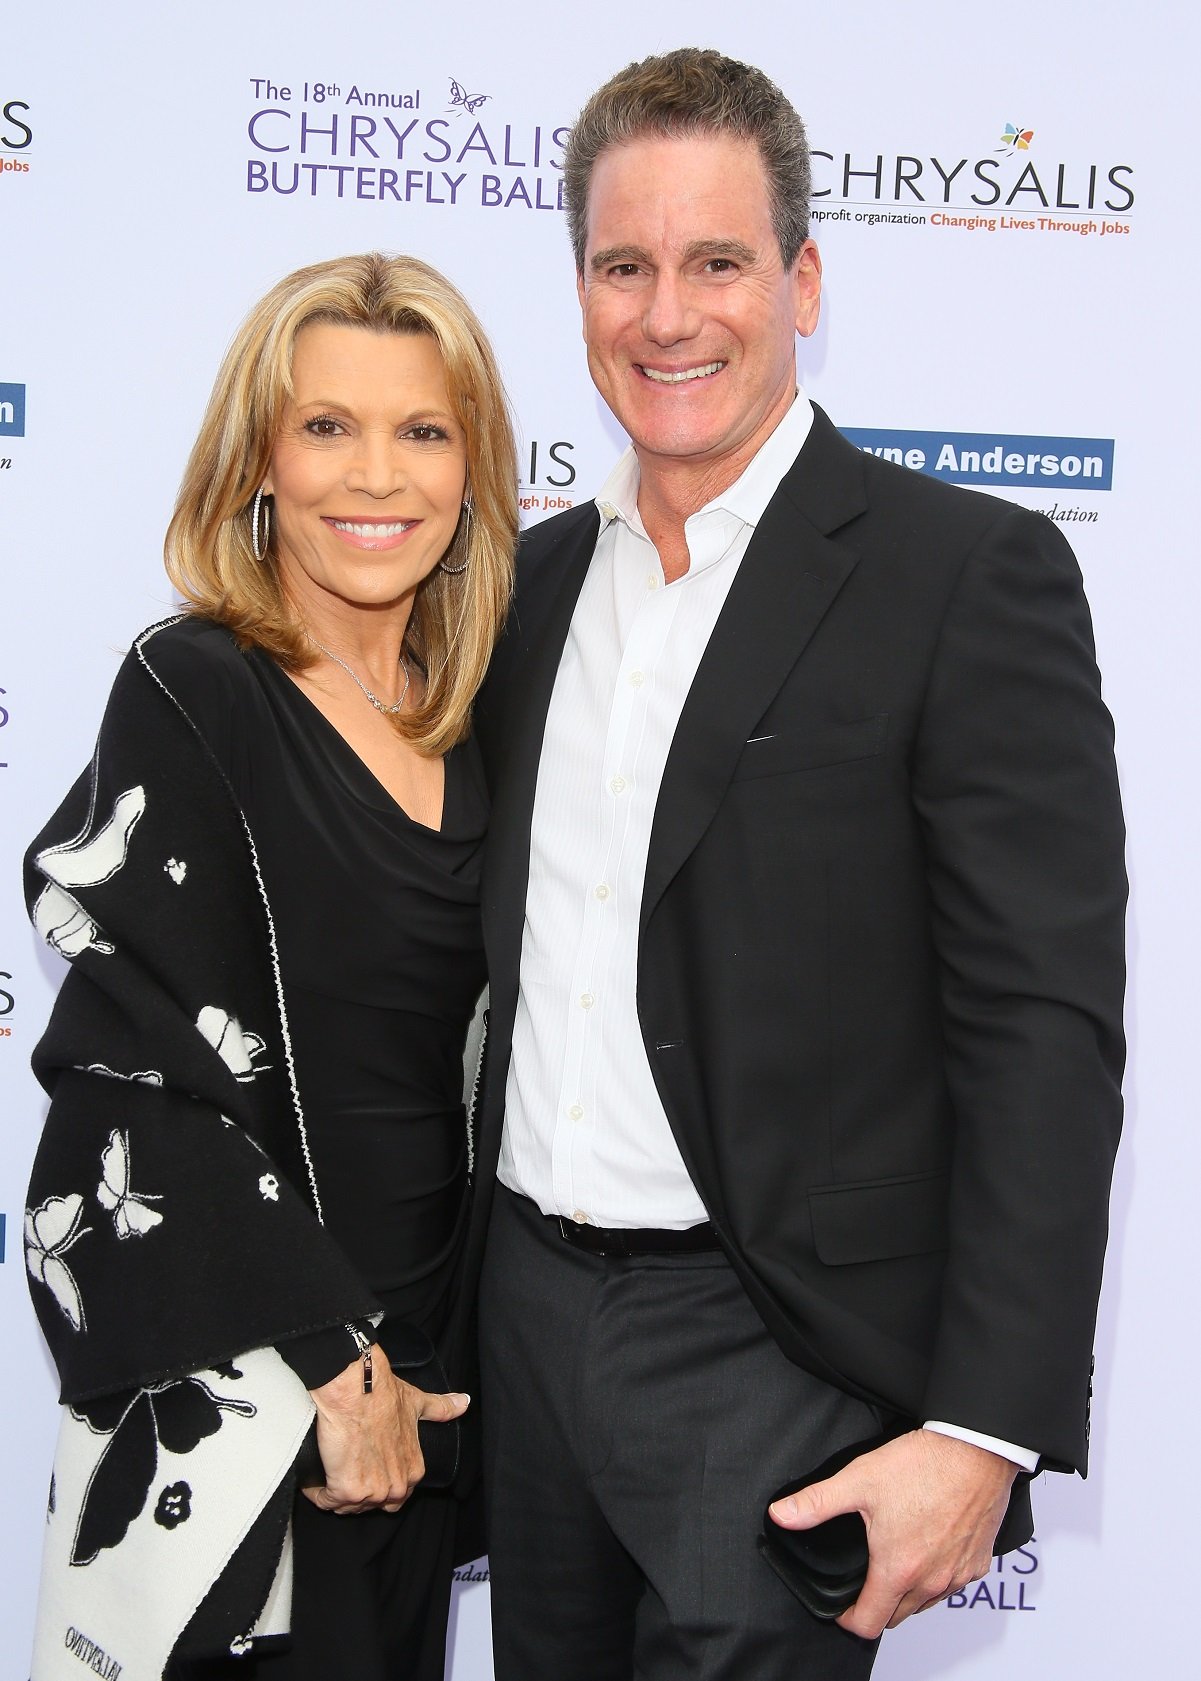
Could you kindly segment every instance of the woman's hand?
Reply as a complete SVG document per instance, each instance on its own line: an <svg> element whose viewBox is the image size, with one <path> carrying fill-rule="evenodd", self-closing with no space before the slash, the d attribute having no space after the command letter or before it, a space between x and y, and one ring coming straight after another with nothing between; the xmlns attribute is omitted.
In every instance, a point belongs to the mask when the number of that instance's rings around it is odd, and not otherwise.
<svg viewBox="0 0 1201 1681"><path fill-rule="evenodd" d="M363 1393L362 1361L356 1360L328 1384L311 1391L317 1410L317 1444L325 1476L324 1485L302 1490L317 1507L344 1516L377 1508L396 1513L422 1480L425 1468L417 1433L417 1419L448 1422L462 1415L471 1398L463 1393L431 1394L407 1384L393 1373L386 1354L377 1343L372 1349L374 1379L371 1393Z"/></svg>

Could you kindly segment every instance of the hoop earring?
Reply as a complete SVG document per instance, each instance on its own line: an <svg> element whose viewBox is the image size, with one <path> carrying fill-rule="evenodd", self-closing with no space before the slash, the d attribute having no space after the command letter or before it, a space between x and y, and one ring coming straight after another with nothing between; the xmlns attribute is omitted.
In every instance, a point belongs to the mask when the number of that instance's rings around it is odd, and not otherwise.
<svg viewBox="0 0 1201 1681"><path fill-rule="evenodd" d="M263 489L261 485L254 496L251 511L251 536L253 553L257 561L261 564L265 561L267 548L270 538L271 523L270 496L265 502ZM259 531L261 510L263 519L263 530L261 540Z"/></svg>
<svg viewBox="0 0 1201 1681"><path fill-rule="evenodd" d="M462 504L463 519L461 528L462 532L462 548L468 555L459 566L449 566L443 561L439 561L439 566L442 571L450 575L460 575L467 570L470 560L469 550L472 519L472 503L469 499Z"/></svg>

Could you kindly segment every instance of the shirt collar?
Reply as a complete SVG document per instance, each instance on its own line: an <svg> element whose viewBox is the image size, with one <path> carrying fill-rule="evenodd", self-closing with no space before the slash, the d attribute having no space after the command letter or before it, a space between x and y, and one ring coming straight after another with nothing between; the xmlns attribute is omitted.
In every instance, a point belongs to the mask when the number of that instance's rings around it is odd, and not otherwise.
<svg viewBox="0 0 1201 1681"><path fill-rule="evenodd" d="M812 425L813 408L804 391L799 387L794 401L739 478L691 519L720 509L751 526L756 526L805 441ZM631 444L617 461L595 498L603 529L616 518L641 536L646 535L637 509L640 475L636 452Z"/></svg>

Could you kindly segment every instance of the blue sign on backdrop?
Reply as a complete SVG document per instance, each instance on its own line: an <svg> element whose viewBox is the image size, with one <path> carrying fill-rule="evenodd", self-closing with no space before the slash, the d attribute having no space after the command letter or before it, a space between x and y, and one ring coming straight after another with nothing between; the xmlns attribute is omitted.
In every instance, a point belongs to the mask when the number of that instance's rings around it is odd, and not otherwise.
<svg viewBox="0 0 1201 1681"><path fill-rule="evenodd" d="M970 433L843 427L843 435L864 451L952 483L1000 488L1014 487L1108 491L1112 488L1114 439Z"/></svg>
<svg viewBox="0 0 1201 1681"><path fill-rule="evenodd" d="M23 384L0 383L0 436L25 436L25 388Z"/></svg>

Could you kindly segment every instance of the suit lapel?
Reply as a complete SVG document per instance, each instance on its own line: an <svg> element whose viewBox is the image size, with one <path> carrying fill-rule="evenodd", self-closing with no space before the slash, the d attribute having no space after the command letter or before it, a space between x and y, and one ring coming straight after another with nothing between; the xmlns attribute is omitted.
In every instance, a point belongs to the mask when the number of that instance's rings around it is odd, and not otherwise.
<svg viewBox="0 0 1201 1681"><path fill-rule="evenodd" d="M697 671L673 741L659 795L649 851L642 909L644 930L663 893L711 822L750 733L770 704L856 564L858 555L848 545L831 541L828 535L864 510L866 504L859 453L841 437L816 405L811 433L756 529Z"/></svg>

